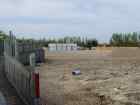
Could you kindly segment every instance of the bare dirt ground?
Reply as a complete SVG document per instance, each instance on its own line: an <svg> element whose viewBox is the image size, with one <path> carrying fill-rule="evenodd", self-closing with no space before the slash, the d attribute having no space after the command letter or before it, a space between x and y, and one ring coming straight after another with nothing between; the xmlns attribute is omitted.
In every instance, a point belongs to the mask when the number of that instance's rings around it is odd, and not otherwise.
<svg viewBox="0 0 140 105"><path fill-rule="evenodd" d="M140 105L140 48L113 48L111 49L99 49L91 51L87 51L65 52L61 52L57 53L53 52L46 52L46 56L47 60L45 64L40 64L42 65L36 69L40 69L41 87L41 91L42 99L46 101L47 105ZM78 68L81 70L82 75L76 76L72 75L72 71Z"/></svg>

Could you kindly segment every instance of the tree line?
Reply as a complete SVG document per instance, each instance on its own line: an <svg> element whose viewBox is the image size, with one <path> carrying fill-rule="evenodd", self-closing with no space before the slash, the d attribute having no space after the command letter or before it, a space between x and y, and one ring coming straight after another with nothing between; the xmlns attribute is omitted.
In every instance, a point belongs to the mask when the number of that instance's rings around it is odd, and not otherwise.
<svg viewBox="0 0 140 105"><path fill-rule="evenodd" d="M99 44L98 40L93 38L81 37L77 36L79 37L73 37L65 36L67 37L59 38L47 39L45 38L37 40L33 39L16 39L20 42L24 41L25 42L36 42L42 45L43 46L48 47L48 44L51 43L74 43L81 47L86 48L92 49L90 48L95 47L99 45L99 46L103 44ZM106 45L110 46L126 47L139 47L140 45L140 33L136 32L132 32L130 33L113 33L110 39L109 44ZM8 35L2 31L0 31L0 41L6 38Z"/></svg>
<svg viewBox="0 0 140 105"><path fill-rule="evenodd" d="M44 46L48 47L48 44L51 43L65 43L63 44L68 43L74 43L81 47L85 47L91 49L93 47L99 46L98 45L98 40L94 39L95 38L91 39L90 37L90 39L86 37L70 37L66 36L68 37L60 38L54 39L56 38L50 39L45 39L45 38L39 41L41 42L45 45Z"/></svg>
<svg viewBox="0 0 140 105"><path fill-rule="evenodd" d="M3 41L7 36L3 31L0 31L0 41Z"/></svg>
<svg viewBox="0 0 140 105"><path fill-rule="evenodd" d="M96 47L98 44L98 40L97 40L93 38L81 37L77 36L79 37L73 37L65 36L67 37L59 38L47 39L45 38L37 40L33 39L24 39L26 38L17 39L17 41L21 43L23 42L26 43L24 42L29 43L31 42L32 44L32 42L37 43L43 46L48 47L49 43L65 43L63 44L68 43L74 43L81 47L83 47L91 49L92 47ZM4 40L8 35L2 31L0 31L0 40Z"/></svg>
<svg viewBox="0 0 140 105"><path fill-rule="evenodd" d="M130 33L113 33L111 38L110 41L110 45L113 46L129 47L136 47L140 46L140 33L134 32Z"/></svg>

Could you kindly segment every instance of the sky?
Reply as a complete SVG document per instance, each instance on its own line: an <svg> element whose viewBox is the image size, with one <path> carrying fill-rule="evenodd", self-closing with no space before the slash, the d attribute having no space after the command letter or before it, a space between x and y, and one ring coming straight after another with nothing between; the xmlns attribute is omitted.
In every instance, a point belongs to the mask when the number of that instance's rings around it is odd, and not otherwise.
<svg viewBox="0 0 140 105"><path fill-rule="evenodd" d="M139 14L140 6L140 0L0 0L0 30L4 30L2 31L7 32L10 30L12 30L14 34L18 37L35 38L41 38L45 37L48 38L52 37L51 38L55 37L55 38L67 36L80 36L84 37L95 38L99 40L101 42L108 42L113 32L140 32L140 12Z"/></svg>

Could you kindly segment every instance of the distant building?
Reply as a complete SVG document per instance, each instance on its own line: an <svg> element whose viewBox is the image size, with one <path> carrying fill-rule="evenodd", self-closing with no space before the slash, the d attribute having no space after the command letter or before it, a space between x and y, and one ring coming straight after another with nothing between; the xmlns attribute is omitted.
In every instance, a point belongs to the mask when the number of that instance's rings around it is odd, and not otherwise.
<svg viewBox="0 0 140 105"><path fill-rule="evenodd" d="M77 44L69 43L71 44L52 44L54 43L48 45L49 52L50 51L76 51L78 48Z"/></svg>

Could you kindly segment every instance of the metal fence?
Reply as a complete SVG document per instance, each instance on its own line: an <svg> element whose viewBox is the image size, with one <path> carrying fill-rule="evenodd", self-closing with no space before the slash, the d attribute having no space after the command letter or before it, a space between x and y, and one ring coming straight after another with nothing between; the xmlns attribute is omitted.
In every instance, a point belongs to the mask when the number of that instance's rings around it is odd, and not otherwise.
<svg viewBox="0 0 140 105"><path fill-rule="evenodd" d="M39 48L35 50L30 52L18 53L20 56L18 56L18 60L23 64L25 65L29 65L30 63L30 59L29 58L31 53L35 53L36 64L37 63L41 63L45 62L45 52L43 48Z"/></svg>
<svg viewBox="0 0 140 105"><path fill-rule="evenodd" d="M18 52L19 53L23 53L30 52L34 51L42 46L39 42L31 40L21 40L23 41L18 41L17 45L18 49L17 48Z"/></svg>
<svg viewBox="0 0 140 105"><path fill-rule="evenodd" d="M4 70L4 57L2 56L0 56L0 70Z"/></svg>
<svg viewBox="0 0 140 105"><path fill-rule="evenodd" d="M36 42L32 40L26 41L24 40L17 43L17 49L18 55L21 55L17 57L19 58L18 59L22 64L27 65L29 65L30 62L29 59L31 53L35 53L36 58L35 56L35 58L37 63L41 63L45 61L45 51L44 51L42 47L41 49L41 44L38 42Z"/></svg>
<svg viewBox="0 0 140 105"><path fill-rule="evenodd" d="M0 40L0 56L3 56L4 48L4 41L2 40Z"/></svg>
<svg viewBox="0 0 140 105"><path fill-rule="evenodd" d="M15 59L5 54L5 72L8 79L11 83L16 89L20 96L26 104L31 105L32 105L32 95L31 91L33 86L32 81L32 77L31 72L27 71L27 69L23 66Z"/></svg>
<svg viewBox="0 0 140 105"><path fill-rule="evenodd" d="M6 75L11 84L14 86L21 99L26 103L24 104L31 105L39 105L39 87L39 73L36 73L34 69L34 67L28 67L31 69L28 69L18 61L18 57L17 46L16 38L12 35L10 35L6 40L5 38L4 45L4 61L5 69L4 67L5 73Z"/></svg>

